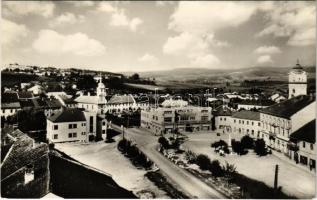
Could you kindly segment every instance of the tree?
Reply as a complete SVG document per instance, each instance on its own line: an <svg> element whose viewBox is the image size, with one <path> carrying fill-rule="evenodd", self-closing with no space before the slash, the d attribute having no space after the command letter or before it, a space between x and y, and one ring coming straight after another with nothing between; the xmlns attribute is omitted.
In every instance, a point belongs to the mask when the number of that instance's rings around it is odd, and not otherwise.
<svg viewBox="0 0 317 200"><path fill-rule="evenodd" d="M211 147L215 148L220 147L228 147L228 145L224 140L220 140L211 144Z"/></svg>
<svg viewBox="0 0 317 200"><path fill-rule="evenodd" d="M210 168L209 169L214 176L216 177L223 176L223 172L224 173L219 161L217 160L213 160L210 165Z"/></svg>
<svg viewBox="0 0 317 200"><path fill-rule="evenodd" d="M232 150L238 154L239 155L244 155L249 151L246 151L240 141L238 141L232 140Z"/></svg>
<svg viewBox="0 0 317 200"><path fill-rule="evenodd" d="M210 166L211 162L208 156L207 156L203 154L199 154L197 157L196 162L196 164L201 168L199 169L206 170L210 169Z"/></svg>
<svg viewBox="0 0 317 200"><path fill-rule="evenodd" d="M257 139L255 142L254 150L256 154L260 156L264 156L267 155L267 151L265 145L265 141L262 139Z"/></svg>
<svg viewBox="0 0 317 200"><path fill-rule="evenodd" d="M233 164L229 164L227 161L225 165L223 168L224 174L228 181L228 182L232 180L237 172L236 170L236 166Z"/></svg>
<svg viewBox="0 0 317 200"><path fill-rule="evenodd" d="M168 149L169 147L170 146L168 141L165 137L161 136L162 137L159 137L158 141L164 149Z"/></svg>
<svg viewBox="0 0 317 200"><path fill-rule="evenodd" d="M241 144L243 148L248 149L252 149L254 146L254 141L250 136L246 135L242 137L241 140Z"/></svg>
<svg viewBox="0 0 317 200"><path fill-rule="evenodd" d="M138 73L134 73L131 77L132 80L139 80L140 78L139 74Z"/></svg>

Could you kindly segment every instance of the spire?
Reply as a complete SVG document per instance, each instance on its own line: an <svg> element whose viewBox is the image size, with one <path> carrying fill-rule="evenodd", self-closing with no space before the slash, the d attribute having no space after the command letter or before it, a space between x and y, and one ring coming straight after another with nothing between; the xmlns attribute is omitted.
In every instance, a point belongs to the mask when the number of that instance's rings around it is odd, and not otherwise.
<svg viewBox="0 0 317 200"><path fill-rule="evenodd" d="M299 62L299 59L297 59L296 64L295 68L294 66L293 69L302 70L303 70L303 69Z"/></svg>

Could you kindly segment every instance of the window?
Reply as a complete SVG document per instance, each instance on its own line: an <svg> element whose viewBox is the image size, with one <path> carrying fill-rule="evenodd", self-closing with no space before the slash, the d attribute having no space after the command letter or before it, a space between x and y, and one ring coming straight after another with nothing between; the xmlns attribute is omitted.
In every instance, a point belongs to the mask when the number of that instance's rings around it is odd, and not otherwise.
<svg viewBox="0 0 317 200"><path fill-rule="evenodd" d="M246 124L249 125L249 121L246 121Z"/></svg>
<svg viewBox="0 0 317 200"><path fill-rule="evenodd" d="M234 118L234 123L236 123L236 120Z"/></svg>
<svg viewBox="0 0 317 200"><path fill-rule="evenodd" d="M172 117L165 117L164 120L164 122L172 122Z"/></svg>
<svg viewBox="0 0 317 200"><path fill-rule="evenodd" d="M226 121L226 118L224 118L224 121Z"/></svg>
<svg viewBox="0 0 317 200"><path fill-rule="evenodd" d="M58 130L58 125L53 125L53 130Z"/></svg>
<svg viewBox="0 0 317 200"><path fill-rule="evenodd" d="M106 132L106 130L102 130L102 133L105 134Z"/></svg>
<svg viewBox="0 0 317 200"><path fill-rule="evenodd" d="M58 134L54 134L53 137L53 139L58 139Z"/></svg>
<svg viewBox="0 0 317 200"><path fill-rule="evenodd" d="M73 133L73 137L77 137L77 133Z"/></svg>
<svg viewBox="0 0 317 200"><path fill-rule="evenodd" d="M241 120L239 120L239 125L241 122Z"/></svg>
<svg viewBox="0 0 317 200"><path fill-rule="evenodd" d="M310 149L313 150L314 148L312 142L310 145Z"/></svg>
<svg viewBox="0 0 317 200"><path fill-rule="evenodd" d="M222 118L220 118L220 121L222 121Z"/></svg>
<svg viewBox="0 0 317 200"><path fill-rule="evenodd" d="M13 109L11 109L10 112L13 113Z"/></svg>
<svg viewBox="0 0 317 200"><path fill-rule="evenodd" d="M254 124L254 122L251 122L252 127Z"/></svg>
<svg viewBox="0 0 317 200"><path fill-rule="evenodd" d="M244 124L244 120L242 120L242 124Z"/></svg>
<svg viewBox="0 0 317 200"><path fill-rule="evenodd" d="M258 126L261 126L261 124L262 123L258 122Z"/></svg>
<svg viewBox="0 0 317 200"><path fill-rule="evenodd" d="M86 135L86 133L84 132L82 132L82 135Z"/></svg>
<svg viewBox="0 0 317 200"><path fill-rule="evenodd" d="M74 128L73 127L72 125L74 124L69 124L68 127L70 129Z"/></svg>
<svg viewBox="0 0 317 200"><path fill-rule="evenodd" d="M208 121L208 116L202 116L201 119L201 121Z"/></svg>
<svg viewBox="0 0 317 200"><path fill-rule="evenodd" d="M304 149L306 145L304 141L303 142L303 147Z"/></svg>
<svg viewBox="0 0 317 200"><path fill-rule="evenodd" d="M106 122L104 120L102 124L104 127L106 124Z"/></svg>
<svg viewBox="0 0 317 200"><path fill-rule="evenodd" d="M93 132L93 120L94 122L93 116L90 116L89 125L89 132Z"/></svg>
<svg viewBox="0 0 317 200"><path fill-rule="evenodd" d="M293 93L295 93L295 89L293 89Z"/></svg>
<svg viewBox="0 0 317 200"><path fill-rule="evenodd" d="M86 123L82 123L83 128L85 125L86 127Z"/></svg>
<svg viewBox="0 0 317 200"><path fill-rule="evenodd" d="M68 133L68 138L72 138L72 133Z"/></svg>
<svg viewBox="0 0 317 200"><path fill-rule="evenodd" d="M202 113L208 113L208 110L201 110Z"/></svg>
<svg viewBox="0 0 317 200"><path fill-rule="evenodd" d="M76 129L77 128L77 124L73 124L73 128Z"/></svg>

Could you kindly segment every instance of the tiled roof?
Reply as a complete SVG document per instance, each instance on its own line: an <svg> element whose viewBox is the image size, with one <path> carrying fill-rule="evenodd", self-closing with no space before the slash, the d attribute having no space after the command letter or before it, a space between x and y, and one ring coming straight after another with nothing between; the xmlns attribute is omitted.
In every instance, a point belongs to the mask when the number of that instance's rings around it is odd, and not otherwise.
<svg viewBox="0 0 317 200"><path fill-rule="evenodd" d="M316 139L316 119L315 119L310 122L306 124L302 127L290 135L291 140L295 140L304 141L311 143L315 143Z"/></svg>
<svg viewBox="0 0 317 200"><path fill-rule="evenodd" d="M223 107L222 105L217 108L216 109L213 113L214 116L231 116L232 114L232 112L229 108L225 107Z"/></svg>
<svg viewBox="0 0 317 200"><path fill-rule="evenodd" d="M46 101L48 109L49 108L61 108L62 106L62 105L59 100L55 99L51 99Z"/></svg>
<svg viewBox="0 0 317 200"><path fill-rule="evenodd" d="M237 112L232 115L233 118L246 119L260 121L260 113L258 112L246 110L242 110L242 111Z"/></svg>
<svg viewBox="0 0 317 200"><path fill-rule="evenodd" d="M289 118L296 113L304 108L316 100L314 98L310 96L300 95L284 101L282 102L263 109L259 112L263 113L268 114L275 116L287 118Z"/></svg>
<svg viewBox="0 0 317 200"><path fill-rule="evenodd" d="M76 102L81 103L94 104L98 104L98 97L96 96L80 96L76 98L75 101Z"/></svg>
<svg viewBox="0 0 317 200"><path fill-rule="evenodd" d="M47 118L49 120L55 123L66 122L73 122L86 121L84 114L81 110L77 109L69 108L66 109L65 107L65 109L57 113L52 116Z"/></svg>
<svg viewBox="0 0 317 200"><path fill-rule="evenodd" d="M115 95L113 96L112 96L110 100L109 100L107 104L129 104L127 103L131 104L135 102L135 101L132 95Z"/></svg>

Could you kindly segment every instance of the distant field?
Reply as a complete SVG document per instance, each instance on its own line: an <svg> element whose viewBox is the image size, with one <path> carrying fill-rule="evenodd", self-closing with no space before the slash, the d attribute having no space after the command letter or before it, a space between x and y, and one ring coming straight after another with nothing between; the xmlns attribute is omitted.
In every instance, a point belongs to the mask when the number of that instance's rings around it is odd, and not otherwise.
<svg viewBox="0 0 317 200"><path fill-rule="evenodd" d="M158 90L164 90L167 88L160 86L153 85L137 84L125 83L123 84L133 88L138 88L147 90L151 91L155 91L155 88L158 88Z"/></svg>

